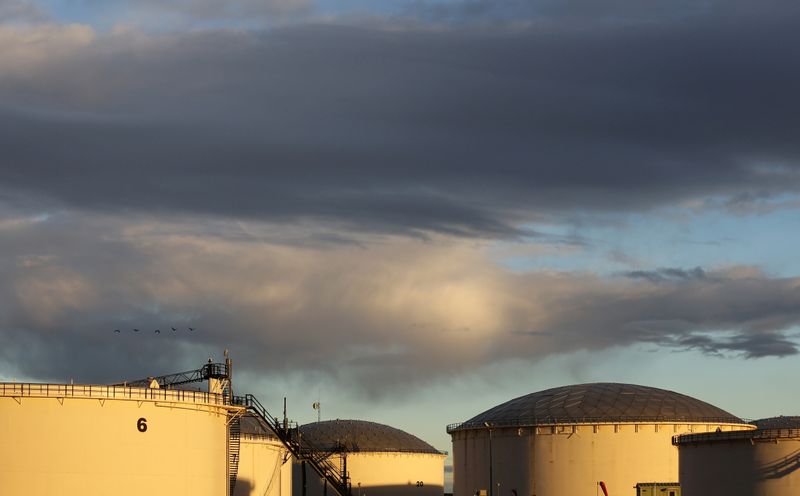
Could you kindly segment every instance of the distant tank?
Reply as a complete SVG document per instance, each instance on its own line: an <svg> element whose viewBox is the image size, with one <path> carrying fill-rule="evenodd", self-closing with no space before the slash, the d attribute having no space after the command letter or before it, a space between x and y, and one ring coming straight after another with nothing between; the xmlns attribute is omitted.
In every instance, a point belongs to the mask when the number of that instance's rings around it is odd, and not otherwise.
<svg viewBox="0 0 800 496"><path fill-rule="evenodd" d="M442 496L444 489L444 461L446 455L420 439L404 431L382 424L360 420L330 420L303 425L298 428L299 435L310 445L322 452L328 453L331 460L342 472L347 474L352 496ZM310 467L298 461L294 466L293 491L295 496L336 495Z"/></svg>
<svg viewBox="0 0 800 496"><path fill-rule="evenodd" d="M490 496L552 496L601 494L605 489L612 496L633 494L639 483L674 483L678 481L678 451L671 443L673 435L682 433L744 430L754 428L737 417L708 403L672 391L630 384L596 383L558 387L522 396L485 411L465 422L448 426L453 445L454 496L471 496L484 493Z"/></svg>

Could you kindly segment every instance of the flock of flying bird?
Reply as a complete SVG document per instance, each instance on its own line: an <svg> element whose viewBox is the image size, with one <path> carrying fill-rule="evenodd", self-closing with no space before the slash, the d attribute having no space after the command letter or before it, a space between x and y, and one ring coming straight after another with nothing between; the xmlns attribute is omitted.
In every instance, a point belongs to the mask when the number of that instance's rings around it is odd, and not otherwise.
<svg viewBox="0 0 800 496"><path fill-rule="evenodd" d="M114 333L118 334L121 333L121 329L116 329L115 328ZM188 327L189 332L194 332L196 328ZM159 334L161 333L160 329L155 329L154 332L155 334ZM176 332L179 330L171 326L171 328L172 332ZM133 331L137 333L141 332L140 329L134 328Z"/></svg>

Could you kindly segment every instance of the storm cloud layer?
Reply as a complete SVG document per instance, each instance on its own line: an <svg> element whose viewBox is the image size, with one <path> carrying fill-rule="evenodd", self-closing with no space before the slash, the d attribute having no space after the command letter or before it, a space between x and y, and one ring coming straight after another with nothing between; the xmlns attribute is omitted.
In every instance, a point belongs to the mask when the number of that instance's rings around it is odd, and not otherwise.
<svg viewBox="0 0 800 496"><path fill-rule="evenodd" d="M666 6L647 11L616 1L600 13L592 2L473 2L409 2L400 14L324 20L317 16L267 29L220 28L162 31L121 24L109 29L51 21L47 12L22 2L0 2L0 135L0 364L26 376L108 382L159 364L169 368L208 347L237 349L250 371L278 374L298 369L345 377L371 395L493 363L576 351L628 347L699 351L705 354L751 358L797 355L794 329L800 318L800 278L767 273L755 263L701 267L632 267L615 273L581 270L510 270L489 256L494 243L528 243L558 251L588 244L574 218L618 221L668 208L746 215L795 206L800 187L798 130L800 70L793 60L799 42L797 5L775 1L759 9L740 2ZM185 1L168 7L194 19L297 15L314 10L311 2L226 2L220 14L207 2ZM549 237L535 228L540 223L574 228L574 236ZM146 2L141 9L165 9L161 2Z"/></svg>
<svg viewBox="0 0 800 496"><path fill-rule="evenodd" d="M793 6L766 17L708 16L672 22L574 28L567 23L538 28L455 29L392 28L388 26L303 25L266 32L219 31L168 35L101 33L76 26L3 29L4 52L0 90L3 102L0 141L3 151L2 186L82 208L165 210L275 220L307 218L346 223L350 229L451 232L485 236L514 236L519 223L576 209L634 210L706 198L765 198L798 190L796 126L800 72L790 61L798 40Z"/></svg>

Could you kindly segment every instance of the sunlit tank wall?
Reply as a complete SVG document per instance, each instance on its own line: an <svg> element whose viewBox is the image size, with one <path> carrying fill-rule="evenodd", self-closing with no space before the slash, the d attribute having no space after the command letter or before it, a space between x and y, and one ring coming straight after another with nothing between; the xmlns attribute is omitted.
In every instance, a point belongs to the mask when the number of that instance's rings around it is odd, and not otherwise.
<svg viewBox="0 0 800 496"><path fill-rule="evenodd" d="M234 492L234 496L291 496L292 490L292 461L288 451L280 441L270 436L243 433L241 439L237 481Z"/></svg>
<svg viewBox="0 0 800 496"><path fill-rule="evenodd" d="M444 491L444 460L447 455L431 453L380 452L351 452L346 454L346 464L352 487L352 496L441 496ZM322 496L324 492L324 483L308 464L306 470L307 496ZM302 483L301 464L295 463L294 492L295 496L302 496ZM330 460L338 467L344 467L344 461L341 454L334 454ZM329 487L327 492L329 496L337 494Z"/></svg>
<svg viewBox="0 0 800 496"><path fill-rule="evenodd" d="M800 492L800 429L782 429L734 433L712 434L704 436L681 436L676 441L679 451L682 496L704 496L718 494L728 496L797 496Z"/></svg>
<svg viewBox="0 0 800 496"><path fill-rule="evenodd" d="M671 442L673 435L685 432L727 431L753 428L742 424L599 423L595 424L565 424L515 428L492 428L492 481L495 496L514 494L521 496L561 496L569 494L595 494L599 481L604 481L611 494L628 494L638 482L678 481L678 452ZM454 496L473 496L478 490L489 488L489 433L486 428L453 431Z"/></svg>
<svg viewBox="0 0 800 496"><path fill-rule="evenodd" d="M105 386L0 383L0 494L12 496L128 496L157 495L218 496L226 494L228 485L227 448L227 408L220 395L201 392Z"/></svg>

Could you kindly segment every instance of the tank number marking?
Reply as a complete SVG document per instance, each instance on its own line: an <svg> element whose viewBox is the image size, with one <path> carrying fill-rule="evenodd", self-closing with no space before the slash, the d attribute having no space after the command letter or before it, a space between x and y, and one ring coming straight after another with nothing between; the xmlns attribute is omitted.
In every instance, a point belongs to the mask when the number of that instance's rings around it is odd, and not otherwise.
<svg viewBox="0 0 800 496"><path fill-rule="evenodd" d="M147 431L148 427L147 426L147 419L145 418L139 418L137 422L137 427L138 431L143 433Z"/></svg>
<svg viewBox="0 0 800 496"><path fill-rule="evenodd" d="M416 487L424 487L424 482L422 481L417 481L416 483Z"/></svg>

